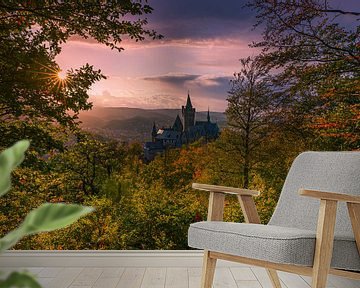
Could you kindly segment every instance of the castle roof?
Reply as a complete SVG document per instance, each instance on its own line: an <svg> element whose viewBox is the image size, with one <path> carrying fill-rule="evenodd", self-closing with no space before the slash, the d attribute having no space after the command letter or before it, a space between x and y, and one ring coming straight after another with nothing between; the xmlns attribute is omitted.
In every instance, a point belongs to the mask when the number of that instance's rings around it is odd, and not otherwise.
<svg viewBox="0 0 360 288"><path fill-rule="evenodd" d="M180 133L183 129L183 125L181 120L178 114L177 116L172 127L175 131L180 131Z"/></svg>
<svg viewBox="0 0 360 288"><path fill-rule="evenodd" d="M208 136L216 136L219 132L219 128L217 124L218 123L214 123L206 121L196 121L194 128L195 127L202 127L197 129L203 129Z"/></svg>
<svg viewBox="0 0 360 288"><path fill-rule="evenodd" d="M181 132L179 131L175 131L171 128L167 128L163 129L159 129L157 134L156 139L161 140L176 140L180 138L181 134Z"/></svg>
<svg viewBox="0 0 360 288"><path fill-rule="evenodd" d="M183 137L183 141L188 142L192 142L203 137L207 139L213 139L218 137L219 133L219 128L217 124L206 121L196 121L195 125L191 127L190 127L185 131L184 132L182 136Z"/></svg>

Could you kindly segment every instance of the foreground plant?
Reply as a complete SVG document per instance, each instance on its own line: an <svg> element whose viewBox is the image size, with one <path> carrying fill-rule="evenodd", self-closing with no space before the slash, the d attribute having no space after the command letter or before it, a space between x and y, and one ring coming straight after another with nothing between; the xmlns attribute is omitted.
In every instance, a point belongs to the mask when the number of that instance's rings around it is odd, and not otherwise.
<svg viewBox="0 0 360 288"><path fill-rule="evenodd" d="M74 204L64 204L58 203L54 204L46 203L30 212L18 228L10 232L0 239L0 252L12 248L22 237L42 232L47 232L66 227L83 216L93 211L92 207L83 206ZM25 152L29 146L29 141L25 140L19 142L4 151L0 155L0 197L7 193L10 189L11 185L11 172L23 161ZM11 287L22 287L37 288L42 286L34 279L32 275L26 272L13 272L5 279L0 281L0 288Z"/></svg>

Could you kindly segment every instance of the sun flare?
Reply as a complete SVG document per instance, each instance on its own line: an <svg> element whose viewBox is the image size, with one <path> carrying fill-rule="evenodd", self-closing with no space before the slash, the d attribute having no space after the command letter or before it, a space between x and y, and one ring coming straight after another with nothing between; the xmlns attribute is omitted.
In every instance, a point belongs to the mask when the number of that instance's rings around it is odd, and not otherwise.
<svg viewBox="0 0 360 288"><path fill-rule="evenodd" d="M64 81L67 77L67 75L65 71L61 70L57 72L57 77L60 79L58 80Z"/></svg>
<svg viewBox="0 0 360 288"><path fill-rule="evenodd" d="M50 85L57 90L67 88L70 84L71 86L71 79L70 75L68 75L66 71L62 70L58 67L53 67L41 64L42 63L35 62L38 64L43 68L42 71L36 71L35 73L42 75L40 79L48 80Z"/></svg>

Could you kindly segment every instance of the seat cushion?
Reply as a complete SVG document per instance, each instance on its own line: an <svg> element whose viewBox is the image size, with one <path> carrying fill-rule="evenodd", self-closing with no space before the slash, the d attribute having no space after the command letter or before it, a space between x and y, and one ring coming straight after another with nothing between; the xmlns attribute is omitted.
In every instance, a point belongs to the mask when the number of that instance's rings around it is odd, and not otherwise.
<svg viewBox="0 0 360 288"><path fill-rule="evenodd" d="M316 235L314 231L270 225L253 224L211 221L204 221L191 224L188 233L188 243L190 247L213 251L255 259L286 264L293 264L305 266L312 266L313 262ZM334 248L331 267L336 268L356 271L360 271L360 259L354 239L335 235Z"/></svg>

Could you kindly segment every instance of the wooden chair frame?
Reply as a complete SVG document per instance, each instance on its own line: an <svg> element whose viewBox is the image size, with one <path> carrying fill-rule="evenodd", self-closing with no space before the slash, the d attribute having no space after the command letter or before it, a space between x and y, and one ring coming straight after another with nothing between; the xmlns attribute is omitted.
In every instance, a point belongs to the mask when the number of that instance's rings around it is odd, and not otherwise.
<svg viewBox="0 0 360 288"><path fill-rule="evenodd" d="M269 277L274 288L282 288L281 283L277 274L277 270L309 276L312 276L312 288L325 288L329 274L360 280L360 272L355 272L330 268L333 248L334 232L336 220L337 203L340 201L346 202L358 250L360 255L360 196L356 196L344 194L311 190L300 189L299 194L303 196L313 197L320 200L320 206L319 210L313 266L306 266L283 264L249 258L205 250L204 252L201 288L211 288L213 281L217 259L242 263L266 268ZM225 194L233 194L237 195L246 223L260 223L260 219L252 196L260 195L258 191L221 186L193 183L192 187L195 189L210 191L207 221L222 221L223 217Z"/></svg>

